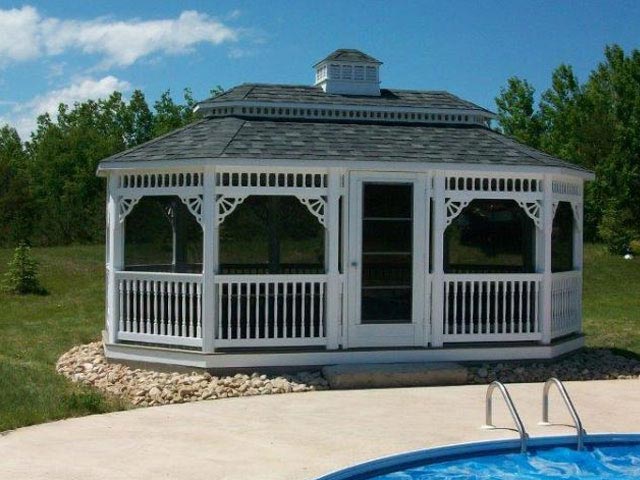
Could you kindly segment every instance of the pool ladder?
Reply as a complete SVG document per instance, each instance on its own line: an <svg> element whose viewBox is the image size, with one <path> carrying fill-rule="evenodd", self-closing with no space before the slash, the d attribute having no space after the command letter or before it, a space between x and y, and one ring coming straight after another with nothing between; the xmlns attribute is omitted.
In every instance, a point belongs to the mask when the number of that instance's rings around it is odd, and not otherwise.
<svg viewBox="0 0 640 480"><path fill-rule="evenodd" d="M552 425L549 421L549 392L552 386L556 386L572 418L577 434L577 450L582 450L584 445L584 437L586 436L586 432L583 427L582 422L572 401L566 389L561 381L554 377L550 377L545 383L543 388L542 411L542 421L538 424L546 426Z"/></svg>
<svg viewBox="0 0 640 480"><path fill-rule="evenodd" d="M489 386L486 393L485 402L485 425L481 428L488 429L495 429L492 419L492 401L493 393L496 388L500 391L518 431L520 438L521 453L525 453L527 449L527 443L529 436L512 399L507 389L504 384L498 381L493 381ZM556 386L572 418L577 434L577 450L582 450L586 433L579 416L571 399L566 389L561 381L555 377L551 377L545 383L543 388L542 409L542 421L538 424L548 426L552 424L549 421L549 392L552 386Z"/></svg>

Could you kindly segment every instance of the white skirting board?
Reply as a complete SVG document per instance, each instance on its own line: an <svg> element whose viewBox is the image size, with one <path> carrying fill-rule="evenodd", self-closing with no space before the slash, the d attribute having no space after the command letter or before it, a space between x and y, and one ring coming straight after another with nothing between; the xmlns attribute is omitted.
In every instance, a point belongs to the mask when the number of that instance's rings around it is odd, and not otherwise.
<svg viewBox="0 0 640 480"><path fill-rule="evenodd" d="M467 362L509 360L543 360L561 356L584 346L584 336L571 337L546 346L541 344L459 346L438 348L401 349L333 350L274 352L230 352L207 354L197 351L178 350L159 347L109 343L105 335L105 352L108 360L119 361L140 362L152 364L175 365L206 369L239 369L269 367L316 367L339 364L384 363L445 362Z"/></svg>

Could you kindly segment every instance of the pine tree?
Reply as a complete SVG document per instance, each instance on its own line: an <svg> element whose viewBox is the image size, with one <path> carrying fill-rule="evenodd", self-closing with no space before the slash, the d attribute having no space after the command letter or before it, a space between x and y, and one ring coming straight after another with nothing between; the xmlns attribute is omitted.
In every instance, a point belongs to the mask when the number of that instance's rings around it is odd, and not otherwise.
<svg viewBox="0 0 640 480"><path fill-rule="evenodd" d="M9 293L22 294L45 294L46 290L41 285L38 278L38 262L33 258L30 247L26 243L22 242L15 250L13 258L9 263L9 270L5 275L5 279L2 286L3 290Z"/></svg>

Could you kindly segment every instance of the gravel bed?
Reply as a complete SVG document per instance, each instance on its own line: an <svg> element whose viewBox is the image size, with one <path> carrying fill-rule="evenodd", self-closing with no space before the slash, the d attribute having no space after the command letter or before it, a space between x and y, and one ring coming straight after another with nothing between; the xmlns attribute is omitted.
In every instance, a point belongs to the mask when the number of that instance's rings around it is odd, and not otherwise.
<svg viewBox="0 0 640 480"><path fill-rule="evenodd" d="M633 379L640 378L640 360L614 354L611 350L601 349L587 349L553 361L538 362L524 361L517 361L497 363L487 363L468 367L468 383L484 384L497 380L506 383L517 383L544 382L550 377L556 377L564 381L605 380L614 379Z"/></svg>
<svg viewBox="0 0 640 480"><path fill-rule="evenodd" d="M178 373L166 373L143 369L134 369L121 364L106 362L101 341L74 347L60 357L56 365L56 371L75 382L90 385L107 394L119 396L137 406L151 406L190 402L201 400L221 398L311 391L328 389L328 383L319 372L301 372L291 375L272 376L256 373L250 375L238 374L231 376L213 376L206 372Z"/></svg>
<svg viewBox="0 0 640 480"><path fill-rule="evenodd" d="M221 398L325 390L330 387L320 372L299 372L291 375L239 374L231 376L213 376L203 371L187 373L166 373L143 369L136 369L120 364L106 362L101 341L74 347L60 357L56 365L56 371L74 382L90 385L107 394L118 396L137 406L152 406ZM575 354L553 361L538 362L524 361L497 362L467 365L467 380L469 384L486 384L496 380L508 383L542 382L551 377L567 380L640 379L640 360L619 355L605 349L586 349Z"/></svg>

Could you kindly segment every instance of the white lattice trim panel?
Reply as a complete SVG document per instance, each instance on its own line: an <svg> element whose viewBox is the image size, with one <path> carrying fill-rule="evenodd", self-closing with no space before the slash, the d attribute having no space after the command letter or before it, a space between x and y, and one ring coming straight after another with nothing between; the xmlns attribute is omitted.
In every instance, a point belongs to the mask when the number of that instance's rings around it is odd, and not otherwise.
<svg viewBox="0 0 640 480"><path fill-rule="evenodd" d="M552 191L554 194L565 195L582 196L582 185L578 183L571 182L559 180L552 180Z"/></svg>
<svg viewBox="0 0 640 480"><path fill-rule="evenodd" d="M329 108L315 107L301 108L283 105L279 106L239 106L228 105L211 109L211 115L218 117L230 115L239 115L282 118L328 119L371 120L386 122L432 123L479 124L484 125L486 121L486 116L473 114L468 111L453 112L449 111L437 111L412 107L404 109L365 107L341 107Z"/></svg>
<svg viewBox="0 0 640 480"><path fill-rule="evenodd" d="M468 192L518 192L522 193L543 192L543 183L542 178L526 177L501 177L478 175L452 175L445 178L445 191Z"/></svg>
<svg viewBox="0 0 640 480"><path fill-rule="evenodd" d="M123 189L150 189L165 188L188 187L201 187L203 184L203 173L193 172L185 172L181 173L145 173L127 174L119 175L119 183L118 188Z"/></svg>
<svg viewBox="0 0 640 480"><path fill-rule="evenodd" d="M240 188L244 187L253 188L265 187L278 188L313 188L322 189L327 188L327 172L318 172L282 170L271 169L257 170L250 171L228 170L218 170L216 173L216 187L233 187Z"/></svg>

